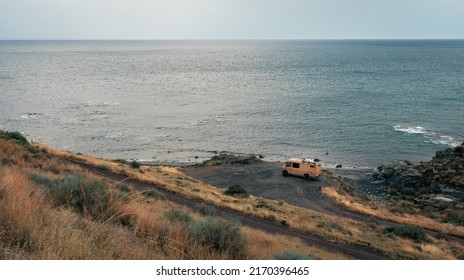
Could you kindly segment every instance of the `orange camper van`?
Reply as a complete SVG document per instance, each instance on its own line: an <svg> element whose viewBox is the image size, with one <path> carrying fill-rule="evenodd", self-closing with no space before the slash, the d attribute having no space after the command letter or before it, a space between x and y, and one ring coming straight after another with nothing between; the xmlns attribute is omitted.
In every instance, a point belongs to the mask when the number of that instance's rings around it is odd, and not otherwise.
<svg viewBox="0 0 464 280"><path fill-rule="evenodd" d="M303 177L308 180L314 179L320 176L321 172L321 168L320 161L316 159L306 159L292 158L288 159L285 165L282 169L282 174L285 178L290 175Z"/></svg>

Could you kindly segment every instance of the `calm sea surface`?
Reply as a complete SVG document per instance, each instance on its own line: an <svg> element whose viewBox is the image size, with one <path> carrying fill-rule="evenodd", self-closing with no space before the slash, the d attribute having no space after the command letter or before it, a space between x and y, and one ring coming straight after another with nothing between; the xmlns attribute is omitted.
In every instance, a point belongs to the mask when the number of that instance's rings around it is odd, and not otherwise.
<svg viewBox="0 0 464 280"><path fill-rule="evenodd" d="M464 41L57 41L0 41L0 129L21 131L29 138L64 149L103 157L186 162L211 157L215 151L261 154L268 160L283 160L289 156L319 158L328 165L341 163L345 166L375 166L395 159L428 160L438 151L464 142Z"/></svg>

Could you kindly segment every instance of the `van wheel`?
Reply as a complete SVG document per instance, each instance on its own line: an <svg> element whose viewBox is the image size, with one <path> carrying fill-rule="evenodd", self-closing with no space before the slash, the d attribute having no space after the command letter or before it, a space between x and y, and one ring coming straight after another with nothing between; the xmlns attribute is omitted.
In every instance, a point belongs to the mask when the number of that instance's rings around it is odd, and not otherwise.
<svg viewBox="0 0 464 280"><path fill-rule="evenodd" d="M288 172L284 170L282 173L283 177L288 177L289 175L289 173Z"/></svg>
<svg viewBox="0 0 464 280"><path fill-rule="evenodd" d="M304 175L305 180L309 180L307 181L311 180L311 177L307 174Z"/></svg>

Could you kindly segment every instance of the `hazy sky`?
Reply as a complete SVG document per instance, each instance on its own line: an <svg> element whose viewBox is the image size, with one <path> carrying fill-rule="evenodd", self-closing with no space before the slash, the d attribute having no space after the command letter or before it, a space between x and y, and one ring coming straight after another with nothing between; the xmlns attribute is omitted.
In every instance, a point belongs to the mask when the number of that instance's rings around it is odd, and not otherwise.
<svg viewBox="0 0 464 280"><path fill-rule="evenodd" d="M457 38L464 39L464 0L0 0L0 39L280 39L368 38Z"/></svg>

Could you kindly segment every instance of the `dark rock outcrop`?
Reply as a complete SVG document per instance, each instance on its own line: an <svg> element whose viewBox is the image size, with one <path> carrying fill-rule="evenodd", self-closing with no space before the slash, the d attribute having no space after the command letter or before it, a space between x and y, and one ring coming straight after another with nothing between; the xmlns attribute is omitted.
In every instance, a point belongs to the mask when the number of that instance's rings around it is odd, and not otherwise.
<svg viewBox="0 0 464 280"><path fill-rule="evenodd" d="M379 166L372 176L373 180L384 182L389 186L392 194L417 195L431 193L441 193L449 195L464 201L464 143L459 146L441 151L437 151L435 156L432 160L427 162L411 163L407 161L396 161L385 165Z"/></svg>
<svg viewBox="0 0 464 280"><path fill-rule="evenodd" d="M262 156L248 155L238 155L221 153L221 154L214 156L210 159L203 162L201 165L211 165L230 164L251 164L256 163L261 161Z"/></svg>

